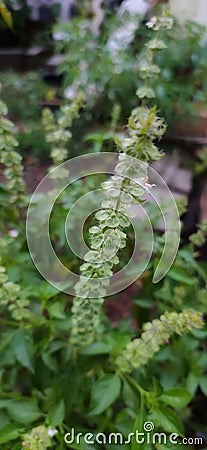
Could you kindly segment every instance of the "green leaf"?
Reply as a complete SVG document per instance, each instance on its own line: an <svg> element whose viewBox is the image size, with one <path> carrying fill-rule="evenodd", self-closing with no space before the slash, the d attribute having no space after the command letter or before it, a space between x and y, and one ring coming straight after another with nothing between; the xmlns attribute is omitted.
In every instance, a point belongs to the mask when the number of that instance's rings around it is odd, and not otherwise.
<svg viewBox="0 0 207 450"><path fill-rule="evenodd" d="M3 408L5 408L8 404L12 402L12 399L0 399L0 409Z"/></svg>
<svg viewBox="0 0 207 450"><path fill-rule="evenodd" d="M195 269L202 278L203 278L206 282L207 278L206 270L202 268L202 267L201 263L196 261L193 255L192 250L188 249L190 250L181 249L183 250L179 250L179 254L182 258L187 266L188 267L192 270L193 269Z"/></svg>
<svg viewBox="0 0 207 450"><path fill-rule="evenodd" d="M189 372L188 376L187 377L186 384L188 391L192 394L190 395L194 395L198 386L199 382L198 376L193 372Z"/></svg>
<svg viewBox="0 0 207 450"><path fill-rule="evenodd" d="M138 430L142 429L144 420L144 413L143 408L140 408L140 410L135 420L133 427L133 433L136 433L136 430ZM131 450L137 450L137 442L135 438L135 436L132 437L131 446Z"/></svg>
<svg viewBox="0 0 207 450"><path fill-rule="evenodd" d="M153 377L153 386L154 394L156 398L160 397L163 392L163 389L161 383L157 379Z"/></svg>
<svg viewBox="0 0 207 450"><path fill-rule="evenodd" d="M7 442L18 438L20 433L20 430L18 429L16 424L10 424L1 429L0 434L0 444L6 443Z"/></svg>
<svg viewBox="0 0 207 450"><path fill-rule="evenodd" d="M183 388L172 388L174 389L165 390L161 396L160 399L162 402L175 408L182 408L186 406L190 401L192 397L191 393L190 392Z"/></svg>
<svg viewBox="0 0 207 450"><path fill-rule="evenodd" d="M101 141L101 142L105 140L111 139L113 136L113 134L109 132L107 132L100 130L102 131L89 133L84 137L84 141Z"/></svg>
<svg viewBox="0 0 207 450"><path fill-rule="evenodd" d="M99 379L94 385L92 389L91 398L91 402L89 415L96 415L101 413L108 407L113 403L118 396L120 392L121 387L121 383L120 378L116 375L106 374Z"/></svg>
<svg viewBox="0 0 207 450"><path fill-rule="evenodd" d="M48 306L48 310L50 314L50 316L56 319L65 319L66 317L66 315L64 311L64 307L65 305L59 301L55 302L53 302L49 305Z"/></svg>
<svg viewBox="0 0 207 450"><path fill-rule="evenodd" d="M25 424L34 422L36 420L42 415L35 401L31 400L23 400L18 401L14 401L9 404L6 408L8 413L12 420L16 421L17 422Z"/></svg>
<svg viewBox="0 0 207 450"><path fill-rule="evenodd" d="M10 423L10 419L6 412L5 412L2 410L0 410L0 430L5 427L6 426ZM0 435L1 435L1 431L0 431Z"/></svg>
<svg viewBox="0 0 207 450"><path fill-rule="evenodd" d="M108 343L99 342L95 342L89 345L89 346L84 348L81 352L82 354L89 355L107 354L111 351L111 345Z"/></svg>
<svg viewBox="0 0 207 450"><path fill-rule="evenodd" d="M12 339L12 333L2 333L0 341L0 345L1 353L4 349L5 348L9 346Z"/></svg>
<svg viewBox="0 0 207 450"><path fill-rule="evenodd" d="M12 348L11 347L7 347L9 348L6 348L2 351L0 353L0 367L3 367L13 365L16 363L16 357Z"/></svg>
<svg viewBox="0 0 207 450"><path fill-rule="evenodd" d="M42 358L42 359L46 366L54 372L57 373L58 371L58 366L56 357L48 353L43 353Z"/></svg>
<svg viewBox="0 0 207 450"><path fill-rule="evenodd" d="M182 267L183 266L174 265L170 270L168 273L168 276L174 280L179 282L184 283L188 285L195 285L197 282L197 278L192 276L189 272Z"/></svg>
<svg viewBox="0 0 207 450"><path fill-rule="evenodd" d="M86 444L82 438L80 438L80 443L74 443L70 444L70 447L69 448L76 450L97 450L97 447L92 446L91 444L89 445Z"/></svg>
<svg viewBox="0 0 207 450"><path fill-rule="evenodd" d="M4 4L2 0L0 3L0 13L3 19L7 25L10 30L13 30L13 21L12 16L10 12L7 8L5 4Z"/></svg>
<svg viewBox="0 0 207 450"><path fill-rule="evenodd" d="M172 433L177 433L182 436L183 434L183 429L182 424L178 415L172 409L165 406L161 405L161 409L154 407L152 413L152 417L156 424L156 425L161 427L166 431Z"/></svg>
<svg viewBox="0 0 207 450"><path fill-rule="evenodd" d="M23 328L20 328L14 332L13 333L13 340L12 345L15 355L17 359L23 366L27 368L33 373L34 373L33 365L32 360L33 348L33 344L32 340L31 335L26 332Z"/></svg>
<svg viewBox="0 0 207 450"><path fill-rule="evenodd" d="M123 383L122 392L122 398L125 403L130 410L135 411L139 410L140 404L139 398L138 397L134 390L128 382L124 381ZM126 420L128 419L128 415L125 410L121 412L116 416L116 423L118 423L121 421ZM132 431L131 428L131 424L129 424L130 428L129 432ZM134 419L135 419L137 414L135 412L134 415Z"/></svg>
<svg viewBox="0 0 207 450"><path fill-rule="evenodd" d="M65 405L63 400L61 399L58 404L55 405L50 408L48 412L48 417L50 421L52 426L56 426L61 424L63 422L65 415Z"/></svg>
<svg viewBox="0 0 207 450"><path fill-rule="evenodd" d="M48 300L59 294L59 291L48 283L47 283L43 281L40 285L40 287L38 291L38 296L39 296L44 300Z"/></svg>
<svg viewBox="0 0 207 450"><path fill-rule="evenodd" d="M153 300L149 299L138 298L138 299L133 300L133 302L134 304L139 306L143 308L150 308L152 307L154 303Z"/></svg>
<svg viewBox="0 0 207 450"><path fill-rule="evenodd" d="M12 450L22 450L22 445L20 441L18 444L17 442L16 446L15 444L13 448L12 446Z"/></svg>
<svg viewBox="0 0 207 450"><path fill-rule="evenodd" d="M191 331L193 337L195 337L195 338L200 340L201 339L206 339L207 335L207 331L205 330L199 330L194 329L193 331L192 329L192 333Z"/></svg>
<svg viewBox="0 0 207 450"><path fill-rule="evenodd" d="M50 354L51 354L58 351L59 350L66 347L66 343L62 340L63 341L59 340L56 340L58 341L53 341L46 347L46 351Z"/></svg>
<svg viewBox="0 0 207 450"><path fill-rule="evenodd" d="M202 391L205 396L207 396L207 377L205 376L203 376L199 378L199 384Z"/></svg>

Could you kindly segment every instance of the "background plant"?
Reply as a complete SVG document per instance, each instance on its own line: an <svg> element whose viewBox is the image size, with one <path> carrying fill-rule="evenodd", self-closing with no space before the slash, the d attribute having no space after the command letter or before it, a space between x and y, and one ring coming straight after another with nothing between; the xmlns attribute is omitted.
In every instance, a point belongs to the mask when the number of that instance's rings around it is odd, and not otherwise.
<svg viewBox="0 0 207 450"><path fill-rule="evenodd" d="M72 96L80 89L84 91L87 99L88 118L93 110L98 120L109 117L112 105L116 102L122 105L122 117L126 118L135 102L135 93L137 84L136 75L136 61L133 54L133 49L129 48L128 51L120 49L116 55L112 54L107 43L109 36L122 23L114 16L108 18L99 35L95 37L91 29L91 23L89 19L84 16L77 17L64 24L59 24L55 27L55 31L61 33L60 37L57 42L56 49L57 53L64 53L64 59L59 68L59 72L64 74L64 88L67 88L67 95ZM139 22L138 18L136 17L130 20ZM81 48L81 59L79 52Z"/></svg>
<svg viewBox="0 0 207 450"><path fill-rule="evenodd" d="M199 105L205 104L207 96L207 89L205 73L206 69L205 49L206 47L206 29L194 22L186 22L184 26L180 24L176 20L173 28L168 30L163 30L163 36L166 46L164 50L157 55L156 60L157 64L162 68L159 80L154 86L157 104L169 125L173 125L175 121L179 122L181 120L184 122L190 120L192 124L196 123L196 119L199 115Z"/></svg>
<svg viewBox="0 0 207 450"><path fill-rule="evenodd" d="M205 350L206 331L203 327L202 313L206 314L205 298L206 288L205 266L196 261L198 249L194 245L201 244L206 230L206 224L201 225L199 235L191 237L191 243L180 249L177 260L166 278L155 287L151 282L152 274L162 251L163 238L157 234L153 258L141 280L142 292L134 301L134 316L137 321L136 327L132 325L130 319L123 321L115 328L97 302L93 305L98 318L91 326L89 313L91 302L89 296L82 299L85 303L82 310L78 296L74 301L71 315L71 298L53 288L38 275L30 259L25 243L24 216L24 207L19 198L15 206L21 214L21 220L11 219L9 223L2 218L0 232L1 239L0 284L2 301L1 307L0 368L1 383L0 396L0 442L3 450L11 446L15 450L26 448L41 450L50 446L59 450L65 448L62 436L74 426L77 432L121 432L124 436L136 429L141 429L145 420L153 420L157 430L177 433L182 436L192 427L193 416L189 405L199 385L205 394L206 387L205 376L206 361ZM138 95L142 102L132 113L129 119L127 135L117 139L120 158L116 176L103 184L109 204L101 205L96 225L99 234L90 229L93 255L104 243L103 233L107 230L121 237L119 243L125 245L125 236L120 228L127 225L128 214L124 198L129 189L139 202L142 196L133 184L120 186L120 177L125 182L127 155L137 157L137 164L134 168L136 179L143 175L146 184L148 161L161 157L156 140L164 133L165 125L154 107L150 108L145 105L155 95L152 85L154 74L154 54L156 49L151 49L148 44L148 82L138 89ZM1 124L2 143L1 156L5 162L12 152L13 177L22 172L20 157L13 152L16 142L11 133L12 124L7 122L7 108L2 103ZM48 134L54 133L57 125L67 132L67 121L70 110L63 109L59 118L49 118ZM170 17L166 15L150 23L161 28L170 24ZM4 188L4 207L10 208L13 193ZM80 183L73 188L72 199L84 192L84 184ZM123 207L123 216L119 218L114 205L119 197ZM114 449L117 445L95 444L95 448ZM81 441L80 445L70 444L71 448L79 448L84 450L88 447ZM139 160L146 162L146 171L141 174ZM86 312L87 320L80 323L79 315ZM63 158L67 155L60 150L58 157ZM83 267L83 275L88 270L90 275L90 267ZM52 142L58 145L57 134L53 138ZM62 216L64 208L60 208L58 220ZM205 424L199 423L199 427L206 431ZM131 449L137 448L136 442L132 442ZM78 333L73 329L78 322ZM82 332L83 341L78 338ZM157 443L154 448L161 450ZM122 446L126 450L130 448L126 445ZM73 105L70 113L73 117Z"/></svg>
<svg viewBox="0 0 207 450"><path fill-rule="evenodd" d="M26 46L28 45L27 22L29 18L29 9L26 0L20 0L16 1L14 5L8 0L3 0L4 10L6 9L6 16L7 20L5 20L5 14L2 14L0 18L1 42L4 47L10 45L21 45Z"/></svg>
<svg viewBox="0 0 207 450"><path fill-rule="evenodd" d="M41 102L48 101L56 95L56 89L43 83L41 72L28 72L21 74L14 72L6 72L8 71L0 73L0 81L2 85L2 100L6 102L8 106L9 116L16 126L16 133L19 143L20 150L23 156L32 156L38 160L43 162L48 159L49 153L49 147L46 142L44 128L41 121L41 111L42 109Z"/></svg>
<svg viewBox="0 0 207 450"><path fill-rule="evenodd" d="M143 47L152 34L152 30L146 28L138 16L117 18L114 14L106 20L98 36L94 37L90 21L84 15L76 18L65 24L57 24L54 30L60 33L56 46L56 53L64 53L64 58L59 67L59 72L64 75L64 86L67 90L67 95L74 96L79 87L86 92L87 100L87 116L102 121L108 117L111 109L111 105L115 102L121 105L121 114L120 118L124 118L130 114L131 109L135 106L136 98L135 94L138 83L142 84L142 78L140 78L140 57L143 58ZM174 25L172 29L164 29L160 31L160 36L165 42L163 51L156 55L155 61L161 69L159 80L155 77L153 84L156 95L156 104L169 125L173 125L176 121L189 119L193 121L193 116L198 114L198 103L206 102L206 61L205 54L206 40L205 27L200 26L194 22L188 22L181 24L174 20ZM137 29L135 37L125 49L120 49L114 52L108 44L113 32L124 24L125 20L137 23ZM83 49L81 58L79 58L79 48Z"/></svg>

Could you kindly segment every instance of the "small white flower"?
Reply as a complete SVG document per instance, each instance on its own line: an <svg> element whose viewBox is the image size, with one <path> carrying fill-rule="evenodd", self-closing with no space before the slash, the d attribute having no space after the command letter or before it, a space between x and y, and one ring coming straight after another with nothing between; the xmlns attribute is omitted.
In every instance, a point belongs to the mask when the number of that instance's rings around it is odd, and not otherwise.
<svg viewBox="0 0 207 450"><path fill-rule="evenodd" d="M14 229L10 229L12 230L9 230L9 235L10 237L14 237L14 238L18 236L19 234L18 230Z"/></svg>
<svg viewBox="0 0 207 450"><path fill-rule="evenodd" d="M48 436L52 438L58 433L58 430L54 429L48 429Z"/></svg>
<svg viewBox="0 0 207 450"><path fill-rule="evenodd" d="M146 26L149 28L153 28L154 26L157 22L157 16L156 18L155 16L151 18L150 21L147 22Z"/></svg>

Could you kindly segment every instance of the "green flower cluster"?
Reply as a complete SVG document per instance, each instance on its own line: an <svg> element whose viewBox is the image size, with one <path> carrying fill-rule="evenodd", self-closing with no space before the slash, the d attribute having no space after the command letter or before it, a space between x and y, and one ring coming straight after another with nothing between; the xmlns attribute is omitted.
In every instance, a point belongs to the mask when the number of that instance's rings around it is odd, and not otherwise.
<svg viewBox="0 0 207 450"><path fill-rule="evenodd" d="M186 295L186 290L185 286L181 285L177 286L175 286L173 290L172 304L178 306L178 307L183 305Z"/></svg>
<svg viewBox="0 0 207 450"><path fill-rule="evenodd" d="M132 205L143 201L143 194L152 187L148 184L148 167L147 160L160 159L162 155L151 141L165 132L162 120L157 117L155 108L150 109L141 107L133 111L128 123L128 136L121 141L117 141L120 152L115 170L115 175L102 184L105 198L100 209L95 216L97 224L89 229L91 249L84 257L84 264L80 267L81 274L79 282L75 285L76 295L72 308L72 326L71 343L79 346L86 345L93 341L97 327L100 321L100 310L107 292L106 288L110 282L110 278L113 274L113 266L119 263L117 254L119 250L125 247L127 235L124 230L131 224L129 219L133 214Z"/></svg>
<svg viewBox="0 0 207 450"><path fill-rule="evenodd" d="M165 42L158 37L162 29L168 29L172 28L173 24L173 20L170 16L168 10L164 9L163 11L163 15L159 17L152 17L150 21L146 24L148 28L152 29L153 31L158 32L156 37L148 41L145 46L146 48L142 54L139 63L139 69L140 77L145 80L142 86L138 88L137 93L138 97L142 99L150 99L155 97L155 93L150 84L150 80L158 76L160 72L160 67L153 63L154 59L155 53L160 51L166 48Z"/></svg>
<svg viewBox="0 0 207 450"><path fill-rule="evenodd" d="M124 140L120 145L118 140L117 143L123 152L123 149L126 154L135 157L142 161L155 161L160 159L164 155L158 149L153 141L162 137L166 130L166 126L163 119L157 115L155 106L151 108L141 106L134 109L129 119L128 126L128 130L129 138Z"/></svg>
<svg viewBox="0 0 207 450"><path fill-rule="evenodd" d="M25 318L29 318L31 314L28 308L29 304L29 300L25 298L20 298L20 287L17 283L10 282L5 268L2 264L2 261L0 257L0 296L1 300L0 303L0 307L7 307L8 311L10 311L13 319L20 321Z"/></svg>
<svg viewBox="0 0 207 450"><path fill-rule="evenodd" d="M83 104L83 95L81 92L78 97L73 101L71 105L66 105L60 108L60 114L56 119L52 112L46 107L43 111L43 124L45 128L46 134L46 138L47 142L51 144L51 157L55 166L61 163L67 158L68 152L66 145L72 138L72 132L68 129L72 126L73 120L79 117L79 111Z"/></svg>
<svg viewBox="0 0 207 450"><path fill-rule="evenodd" d="M187 309L180 313L172 312L165 312L160 318L144 324L144 331L139 339L135 339L127 344L121 355L118 357L116 362L119 369L123 372L130 372L141 365L146 364L151 357L159 350L160 346L168 342L171 336L175 333L180 335L194 329L194 328L198 329L203 327L202 313Z"/></svg>
<svg viewBox="0 0 207 450"><path fill-rule="evenodd" d="M207 235L207 220L203 220L198 226L198 231L190 236L190 240L194 246L201 247L205 244Z"/></svg>
<svg viewBox="0 0 207 450"><path fill-rule="evenodd" d="M90 344L94 339L100 319L101 306L107 293L107 286L110 282L110 278L113 274L113 266L119 262L117 254L119 250L125 247L127 237L125 230L130 224L129 218L133 215L132 204L143 201L143 194L152 187L148 184L148 161L160 159L163 155L153 141L159 139L165 133L166 127L163 119L156 114L156 107L151 108L145 107L144 102L141 106L133 110L128 122L128 136L122 139L117 138L116 142L119 152L118 163L115 169L115 175L109 180L102 184L105 196L100 210L95 216L98 223L88 230L92 249L84 257L84 263L80 269L81 274L79 282L75 285L76 296L73 301L72 312L72 320L71 343L79 347ZM151 77L157 75L160 71L152 65L147 71ZM168 15L164 18L159 27L163 27L165 22L169 26ZM152 63L153 51L148 49L148 57ZM138 90L137 94L139 98L149 97ZM149 89L149 86L144 86L143 89Z"/></svg>
<svg viewBox="0 0 207 450"><path fill-rule="evenodd" d="M51 439L49 435L49 430L43 425L42 425L32 429L31 431L23 436L24 440L22 443L22 450L28 449L33 450L44 450L49 447L51 446Z"/></svg>
<svg viewBox="0 0 207 450"><path fill-rule="evenodd" d="M207 285L203 288L198 290L197 292L196 299L197 303L200 307L200 309L204 315L205 314L207 313L207 304L206 300L207 296Z"/></svg>
<svg viewBox="0 0 207 450"><path fill-rule="evenodd" d="M4 165L5 169L5 175L8 181L7 186L9 191L10 197L10 202L15 209L19 207L25 206L26 202L25 195L25 185L23 179L23 167L21 161L22 159L19 153L15 149L18 145L18 143L14 136L14 126L12 122L8 120L6 116L8 112L7 107L0 99L0 163Z"/></svg>
<svg viewBox="0 0 207 450"><path fill-rule="evenodd" d="M176 199L176 204L178 209L179 215L180 216L182 216L187 210L188 202L188 198L184 195Z"/></svg>
<svg viewBox="0 0 207 450"><path fill-rule="evenodd" d="M168 8L163 8L162 15L160 16L155 16L150 19L146 24L148 28L153 30L155 31L159 31L162 29L171 29L173 25L173 19L170 15Z"/></svg>

